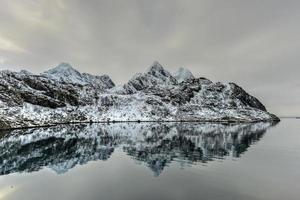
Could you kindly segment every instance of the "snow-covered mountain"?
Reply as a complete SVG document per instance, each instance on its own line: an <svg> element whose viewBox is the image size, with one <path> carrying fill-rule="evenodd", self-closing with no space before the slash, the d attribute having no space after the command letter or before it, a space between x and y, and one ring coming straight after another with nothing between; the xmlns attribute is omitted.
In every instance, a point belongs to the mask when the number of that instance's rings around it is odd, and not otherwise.
<svg viewBox="0 0 300 200"><path fill-rule="evenodd" d="M73 68L70 64L66 63L62 63L57 66L41 74L41 75L53 80L60 82L72 84L86 85L90 85L99 89L111 88L115 86L111 79L106 75L99 76L95 76L87 73L82 73L82 74Z"/></svg>
<svg viewBox="0 0 300 200"><path fill-rule="evenodd" d="M125 152L133 159L147 166L153 171L155 175L159 175L171 162L178 162L182 165L208 161L229 156L232 157L239 157L252 144L260 139L269 127L273 125L271 122L261 122L259 123L229 124L213 123L126 123L104 124L91 124L63 125L45 128L38 128L22 130L16 130L8 131L0 135L0 175L8 174L18 172L30 172L37 171L46 167L51 169L60 174L64 173L76 166L85 164L90 161L103 160L108 160L117 147Z"/></svg>
<svg viewBox="0 0 300 200"><path fill-rule="evenodd" d="M76 84L86 84L86 83L81 74L81 73L74 69L70 64L66 63L62 63L57 66L41 74L51 79L61 82L71 83Z"/></svg>
<svg viewBox="0 0 300 200"><path fill-rule="evenodd" d="M233 121L247 122L280 120L274 115L269 113L261 102L234 83L227 83L213 82L205 78L195 78L188 70L180 69L174 76L161 66L158 62L154 62L145 72L134 75L126 84L117 87L107 75L97 76L79 72L68 64L64 63L39 75L35 75L27 71L15 72L5 70L0 72L0 128L15 128L33 126L43 126L61 123L82 122L125 121Z"/></svg>
<svg viewBox="0 0 300 200"><path fill-rule="evenodd" d="M175 77L172 76L168 71L163 68L161 64L156 61L147 69L148 70L144 73L139 73L133 76L129 81L129 82L124 85L124 90L125 88L126 92L130 94L135 92L140 91L152 86L161 85L175 85L178 83Z"/></svg>
<svg viewBox="0 0 300 200"><path fill-rule="evenodd" d="M194 76L193 75L188 69L180 67L175 73L174 76L179 83L180 83L189 79L194 79Z"/></svg>

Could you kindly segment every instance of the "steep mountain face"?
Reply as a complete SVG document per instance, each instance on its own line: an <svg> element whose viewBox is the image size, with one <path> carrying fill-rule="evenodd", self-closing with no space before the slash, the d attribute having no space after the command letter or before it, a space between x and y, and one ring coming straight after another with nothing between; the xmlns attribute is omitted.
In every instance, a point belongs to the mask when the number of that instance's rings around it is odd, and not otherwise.
<svg viewBox="0 0 300 200"><path fill-rule="evenodd" d="M52 81L44 77L28 74L11 72L9 71L2 71L0 74L0 100L5 103L9 106L21 106L25 103L29 103L35 105L52 108L64 107L66 104L75 105L73 106L79 105L78 94L76 88L66 84L59 84L58 82Z"/></svg>
<svg viewBox="0 0 300 200"><path fill-rule="evenodd" d="M79 84L83 85L86 84L81 74L81 73L76 70L70 65L67 63L62 63L57 66L41 74L51 79L55 80L59 82L64 82L74 84Z"/></svg>
<svg viewBox="0 0 300 200"><path fill-rule="evenodd" d="M34 75L28 72L24 71L19 72L3 71L0 72L0 100L10 106L22 106L25 102L34 105L51 108L55 108L66 107L67 105L76 106L84 105L93 103L97 93L101 93L105 90L114 87L114 84L108 76L95 76L88 74L82 74L75 70L69 64L60 64L59 66L48 71L40 75Z"/></svg>
<svg viewBox="0 0 300 200"><path fill-rule="evenodd" d="M154 62L145 73L137 74L124 85L116 87L112 81L107 75L97 76L79 72L68 64L64 63L39 75L35 75L26 71L17 72L5 71L0 71L0 128L12 128L51 125L59 123L79 122L122 121L172 121L176 120L185 121L246 121L246 122L279 120L276 116L267 112L263 104L234 83L215 83L205 78L195 78L188 70L180 69L175 77L162 67L158 62Z"/></svg>
<svg viewBox="0 0 300 200"><path fill-rule="evenodd" d="M161 85L173 85L177 84L177 80L156 61L147 69L146 73L144 73L136 74L128 83L124 85L124 88L128 94L131 94L145 89L152 86Z"/></svg>

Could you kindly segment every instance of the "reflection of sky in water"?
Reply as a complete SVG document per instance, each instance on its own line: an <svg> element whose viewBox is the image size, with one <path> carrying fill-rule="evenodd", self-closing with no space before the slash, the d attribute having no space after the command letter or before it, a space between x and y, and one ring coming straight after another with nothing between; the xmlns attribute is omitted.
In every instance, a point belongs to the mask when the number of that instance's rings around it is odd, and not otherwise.
<svg viewBox="0 0 300 200"><path fill-rule="evenodd" d="M134 160L149 167L157 177L171 162L178 162L183 168L192 164L203 163L228 156L233 157L239 157L254 142L260 139L268 128L273 125L269 123L243 124L215 124L205 123L201 124L191 123L165 123L161 124L153 123L143 123L137 124L132 123L128 124L116 124L68 125L45 128L22 130L15 130L4 134L0 141L1 146L0 169L0 174L8 174L16 172L31 172L40 170L45 167L53 170L58 174L63 174L77 165L82 165L88 163L89 161L108 160L117 148L124 152Z"/></svg>

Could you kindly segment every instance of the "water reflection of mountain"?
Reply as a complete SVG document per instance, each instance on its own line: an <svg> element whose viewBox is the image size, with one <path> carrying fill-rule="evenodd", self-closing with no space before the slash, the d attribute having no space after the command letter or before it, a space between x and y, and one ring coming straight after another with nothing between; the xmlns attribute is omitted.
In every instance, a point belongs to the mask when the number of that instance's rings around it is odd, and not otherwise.
<svg viewBox="0 0 300 200"><path fill-rule="evenodd" d="M269 123L243 124L216 124L206 123L202 124L184 123L131 123L129 124L116 124L68 125L45 128L22 130L16 130L8 132L2 132L0 135L0 174L7 174L17 172L30 172L37 171L44 167L48 167L59 173L64 173L78 164L84 164L93 160L107 160L114 151L114 149L119 147L134 159L139 161L145 164L154 171L155 175L159 175L162 170L170 163L174 161L184 163L192 163L205 162L226 156L239 157L254 142L260 139L268 128L273 125Z"/></svg>

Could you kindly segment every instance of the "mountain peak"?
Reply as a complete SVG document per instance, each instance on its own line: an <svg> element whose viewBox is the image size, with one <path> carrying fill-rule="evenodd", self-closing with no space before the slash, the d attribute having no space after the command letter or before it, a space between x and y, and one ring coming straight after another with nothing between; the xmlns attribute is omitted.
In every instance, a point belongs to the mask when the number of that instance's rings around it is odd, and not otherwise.
<svg viewBox="0 0 300 200"><path fill-rule="evenodd" d="M147 72L158 71L165 71L163 67L158 61L154 61L152 65L149 67L148 66Z"/></svg>
<svg viewBox="0 0 300 200"><path fill-rule="evenodd" d="M174 79L169 71L165 70L161 64L157 61L154 61L152 65L148 68L146 73L151 75L157 78L161 79L165 77L172 78Z"/></svg>
<svg viewBox="0 0 300 200"><path fill-rule="evenodd" d="M57 67L66 68L73 68L69 63L65 62L61 62Z"/></svg>
<svg viewBox="0 0 300 200"><path fill-rule="evenodd" d="M65 71L75 71L79 73L79 72L72 67L69 63L61 62L63 63L61 63L55 67L45 72L46 73L55 73Z"/></svg>
<svg viewBox="0 0 300 200"><path fill-rule="evenodd" d="M70 64L62 62L64 63L61 63L57 66L43 73L42 74L42 75L54 80L67 83L85 85L91 85L96 88L101 89L109 88L114 87L114 84L112 80L107 75L97 76L86 73L81 73L75 69L70 65Z"/></svg>
<svg viewBox="0 0 300 200"><path fill-rule="evenodd" d="M185 68L181 67L175 72L174 76L177 80L179 83L185 81L185 80L194 78L193 74L190 72L191 71Z"/></svg>
<svg viewBox="0 0 300 200"><path fill-rule="evenodd" d="M142 90L148 87L155 85L170 85L177 84L177 80L166 70L162 67L162 66L158 61L154 61L152 65L146 70L146 73L139 73L133 76L133 77L129 82L124 85L125 90L129 93L133 93L137 91Z"/></svg>
<svg viewBox="0 0 300 200"><path fill-rule="evenodd" d="M41 74L55 80L60 81L71 83L73 83L82 84L83 82L82 78L82 74L71 66L70 64L66 63L62 62L64 63L61 63L57 66L44 72L45 73Z"/></svg>

